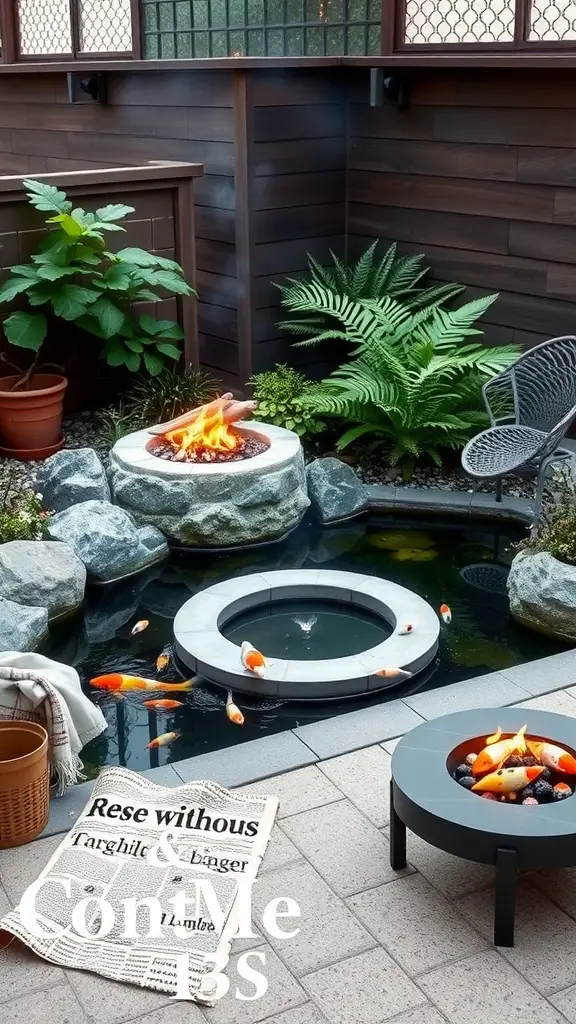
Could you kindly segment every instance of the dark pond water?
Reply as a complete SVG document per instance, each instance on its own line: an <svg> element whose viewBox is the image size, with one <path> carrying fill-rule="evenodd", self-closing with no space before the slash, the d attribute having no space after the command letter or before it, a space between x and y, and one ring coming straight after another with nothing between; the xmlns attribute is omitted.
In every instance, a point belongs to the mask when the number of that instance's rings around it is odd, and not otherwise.
<svg viewBox="0 0 576 1024"><path fill-rule="evenodd" d="M90 590L82 616L53 633L44 653L77 667L87 693L102 707L109 723L108 733L85 748L83 757L90 777L104 764L124 764L139 770L209 751L422 690L430 689L561 651L559 644L515 625L509 616L505 585L507 570L514 553L511 546L524 535L520 530L479 523L397 520L380 516L325 531L305 523L282 544L237 554L207 555L174 555L170 562L142 576L112 587ZM188 694L177 694L185 706L166 716L148 712L141 702L151 694L128 693L123 701L89 687L89 678L113 671L156 678L156 657L171 640L173 615L191 595L221 580L257 571L287 568L329 568L372 574L411 588L437 608L445 601L453 611L452 625L442 626L438 658L423 673L387 694L364 700L299 705L274 700L254 701L237 694L236 701L245 715L245 726L237 727L225 717L225 693L205 682ZM259 625L247 639L273 657L273 644L286 642L285 631L302 643L302 626L279 624L267 640ZM182 733L171 746L151 751L145 748L153 736L172 730ZM151 623L145 631L131 638L131 627L142 618ZM168 680L180 678L173 663L159 677ZM292 618L310 616L310 607L295 608Z"/></svg>

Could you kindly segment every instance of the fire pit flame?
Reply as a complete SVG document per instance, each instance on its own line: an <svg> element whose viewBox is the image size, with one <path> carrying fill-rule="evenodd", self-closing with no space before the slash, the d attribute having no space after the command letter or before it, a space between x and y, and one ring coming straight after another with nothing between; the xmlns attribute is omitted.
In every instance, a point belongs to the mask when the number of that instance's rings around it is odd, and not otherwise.
<svg viewBox="0 0 576 1024"><path fill-rule="evenodd" d="M213 463L249 459L267 450L269 444L263 437L248 430L244 432L238 428L238 422L254 412L256 403L249 401L237 401L228 393L221 398L213 400L166 423L149 428L149 432L157 439L148 450L158 457L172 461L190 463Z"/></svg>
<svg viewBox="0 0 576 1024"><path fill-rule="evenodd" d="M212 412L208 409L203 409L193 422L168 432L164 436L177 453L182 452L186 454L192 451L198 450L210 453L229 453L235 451L241 444L239 436L233 432L229 424L225 422L222 409L218 409Z"/></svg>

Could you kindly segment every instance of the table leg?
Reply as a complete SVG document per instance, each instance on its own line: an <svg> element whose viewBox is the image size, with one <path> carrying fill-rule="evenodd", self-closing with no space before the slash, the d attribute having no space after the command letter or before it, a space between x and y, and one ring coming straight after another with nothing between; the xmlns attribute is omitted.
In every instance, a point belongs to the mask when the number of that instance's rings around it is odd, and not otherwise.
<svg viewBox="0 0 576 1024"><path fill-rule="evenodd" d="M393 785L390 781L390 863L393 870L396 871L406 868L406 827L397 814L394 807Z"/></svg>
<svg viewBox="0 0 576 1024"><path fill-rule="evenodd" d="M515 849L507 848L498 848L496 854L495 910L494 919L494 942L495 946L514 947L514 941L515 897L517 869L517 853Z"/></svg>

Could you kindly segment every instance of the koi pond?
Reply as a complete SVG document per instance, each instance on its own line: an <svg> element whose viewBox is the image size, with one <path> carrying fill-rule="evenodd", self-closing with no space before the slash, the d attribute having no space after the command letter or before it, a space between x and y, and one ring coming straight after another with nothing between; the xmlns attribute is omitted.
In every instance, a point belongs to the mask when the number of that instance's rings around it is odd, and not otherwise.
<svg viewBox="0 0 576 1024"><path fill-rule="evenodd" d="M108 731L85 748L83 755L87 777L94 777L103 764L121 764L140 771L311 722L543 657L563 649L557 642L517 626L509 616L505 581L516 543L526 534L523 530L488 522L401 520L374 516L325 530L307 521L282 543L236 553L208 554L174 554L166 564L119 584L89 589L82 615L53 631L43 650L48 656L75 666L91 699L101 707L109 723ZM244 714L244 726L235 725L226 715L226 692L202 680L189 692L175 694L183 705L171 711L148 710L142 702L153 694L130 691L117 695L90 687L90 678L112 672L175 681L184 678L173 658L161 672L156 667L157 657L172 643L172 622L177 611L192 595L221 580L260 571L292 568L325 568L346 570L385 578L413 590L437 609L446 602L453 612L450 625L442 623L438 656L421 674L383 693L365 698L301 704L273 699L254 700L236 693L235 702ZM227 637L238 644L247 639L270 657L331 657L362 648L367 637L377 643L375 631L383 627L362 617L348 619L319 602L317 609L308 601L287 603L273 623L252 621L253 632L248 636L246 624L237 618L228 628ZM169 746L148 749L149 742L168 731L180 734ZM149 626L134 636L130 633L138 620L148 620ZM333 654L336 633L340 650Z"/></svg>

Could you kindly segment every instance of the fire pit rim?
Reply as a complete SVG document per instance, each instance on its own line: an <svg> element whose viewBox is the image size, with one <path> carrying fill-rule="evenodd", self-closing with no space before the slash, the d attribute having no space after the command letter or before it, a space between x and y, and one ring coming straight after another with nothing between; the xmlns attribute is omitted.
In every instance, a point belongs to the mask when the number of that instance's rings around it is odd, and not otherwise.
<svg viewBox="0 0 576 1024"><path fill-rule="evenodd" d="M396 681L382 679L374 675L375 670L387 667L400 667L417 674L434 658L438 646L439 626L438 618L431 606L418 595L400 585L372 576L333 570L279 570L247 575L218 583L196 594L181 607L174 621L174 635L177 654L188 667L213 682L246 693L297 700L324 700L371 693L397 685ZM263 604L297 597L327 599L364 607L380 616L394 628L392 634L380 644L351 657L308 661L274 659L262 680L246 671L241 665L239 647L223 636L219 628L240 612ZM406 636L397 634L397 626L410 621L418 624L414 632Z"/></svg>

